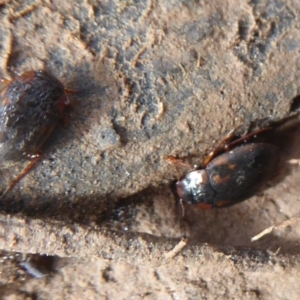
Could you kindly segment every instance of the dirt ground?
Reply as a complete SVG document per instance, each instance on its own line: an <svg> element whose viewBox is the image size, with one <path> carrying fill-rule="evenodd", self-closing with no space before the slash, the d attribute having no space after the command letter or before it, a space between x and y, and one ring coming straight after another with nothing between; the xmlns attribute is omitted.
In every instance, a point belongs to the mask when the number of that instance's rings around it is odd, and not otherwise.
<svg viewBox="0 0 300 300"><path fill-rule="evenodd" d="M30 69L46 69L63 82L66 88L77 92L69 96L72 103L67 125L59 125L44 148L41 161L12 191L0 200L0 297L7 300L20 299L298 299L300 292L298 281L300 274L300 221L277 229L259 241L251 243L251 237L270 226L300 215L299 177L300 173L300 125L282 134L273 142L281 146L283 165L280 178L254 197L235 206L217 210L202 210L188 205L183 220L178 200L172 191L172 184L187 170L169 164L164 158L169 155L178 156L193 164L201 165L204 158L231 129L238 127L241 132L294 114L300 108L300 32L300 2L296 0L232 0L195 0L57 1L0 1L0 77L8 79ZM1 186L2 191L26 162L8 168L1 168ZM188 236L188 245L174 257L165 256L184 236Z"/></svg>

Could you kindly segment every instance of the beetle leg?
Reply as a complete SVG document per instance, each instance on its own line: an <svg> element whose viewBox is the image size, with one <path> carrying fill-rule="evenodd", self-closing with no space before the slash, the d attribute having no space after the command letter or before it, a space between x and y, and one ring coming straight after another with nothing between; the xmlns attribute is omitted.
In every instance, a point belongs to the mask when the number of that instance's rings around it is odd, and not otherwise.
<svg viewBox="0 0 300 300"><path fill-rule="evenodd" d="M67 96L67 93L65 89L65 93L62 98L59 99L58 106L60 113L60 118L62 122L65 127L69 124L68 115L67 111L65 110L68 109L71 105L71 103Z"/></svg>
<svg viewBox="0 0 300 300"><path fill-rule="evenodd" d="M267 127L265 128L259 129L246 135L246 136L241 137L228 144L224 147L226 151L228 151L237 146L244 143L249 141L251 138L255 138L256 136L260 134L268 131L273 129L271 127Z"/></svg>
<svg viewBox="0 0 300 300"><path fill-rule="evenodd" d="M235 136L235 132L237 128L235 128L230 131L229 132L223 140L217 145L213 151L209 153L204 161L204 165L205 167L208 163L222 152L226 151L226 146L233 140Z"/></svg>
<svg viewBox="0 0 300 300"><path fill-rule="evenodd" d="M0 80L3 84L8 85L11 83L11 80L6 79L4 78L0 78Z"/></svg>
<svg viewBox="0 0 300 300"><path fill-rule="evenodd" d="M0 198L2 198L24 177L29 173L40 158L41 156L38 154L36 154L27 165L20 174L19 174L17 178L13 180L4 192L2 193Z"/></svg>
<svg viewBox="0 0 300 300"><path fill-rule="evenodd" d="M77 94L80 92L77 90L73 90L65 88L64 90L67 95Z"/></svg>
<svg viewBox="0 0 300 300"><path fill-rule="evenodd" d="M167 160L170 163L185 167L191 170L194 170L194 167L188 163L186 163L182 160L172 156L168 156L163 159Z"/></svg>
<svg viewBox="0 0 300 300"><path fill-rule="evenodd" d="M259 129L246 135L239 138L235 139L235 132L237 128L235 128L229 132L226 136L216 148L211 152L209 154L204 161L204 166L206 166L210 161L223 152L226 152L237 146L249 141L252 138L260 134L270 130L272 129L271 127L267 127L265 128Z"/></svg>

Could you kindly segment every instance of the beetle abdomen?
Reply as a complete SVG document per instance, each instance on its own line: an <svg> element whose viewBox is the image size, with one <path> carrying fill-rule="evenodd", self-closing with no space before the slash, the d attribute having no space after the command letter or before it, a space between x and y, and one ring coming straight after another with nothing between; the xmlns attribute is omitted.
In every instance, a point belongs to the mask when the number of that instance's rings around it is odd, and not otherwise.
<svg viewBox="0 0 300 300"><path fill-rule="evenodd" d="M17 77L2 90L0 94L0 155L1 161L16 161L26 159L31 155L36 153L52 131L61 115L61 104L65 102L66 98L63 85L54 77L45 71L40 70L38 71L28 71Z"/></svg>
<svg viewBox="0 0 300 300"><path fill-rule="evenodd" d="M219 207L229 206L253 196L262 187L274 176L275 176L279 160L279 150L277 147L270 144L262 143L251 143L237 147L213 159L206 167L212 188L216 191L216 195L214 199L214 206Z"/></svg>

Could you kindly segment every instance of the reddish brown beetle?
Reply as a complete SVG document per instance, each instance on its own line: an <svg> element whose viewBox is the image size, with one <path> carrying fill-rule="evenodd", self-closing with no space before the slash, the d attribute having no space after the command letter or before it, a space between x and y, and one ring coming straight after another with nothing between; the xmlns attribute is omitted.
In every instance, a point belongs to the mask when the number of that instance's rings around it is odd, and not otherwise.
<svg viewBox="0 0 300 300"><path fill-rule="evenodd" d="M12 81L2 80L6 85L0 93L0 159L2 167L7 167L12 165L19 161L30 160L27 166L16 179L14 179L2 195L5 194L29 172L38 159L40 149L55 127L57 123L64 115L65 108L70 104L65 91L64 87L60 81L44 70L28 71L17 77Z"/></svg>

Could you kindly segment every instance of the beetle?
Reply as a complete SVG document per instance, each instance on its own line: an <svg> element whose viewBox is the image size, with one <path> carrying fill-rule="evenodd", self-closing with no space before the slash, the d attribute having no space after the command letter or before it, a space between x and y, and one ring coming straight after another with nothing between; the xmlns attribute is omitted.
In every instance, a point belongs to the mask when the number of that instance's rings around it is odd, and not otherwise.
<svg viewBox="0 0 300 300"><path fill-rule="evenodd" d="M218 146L209 154L205 160L202 168L194 169L184 176L179 179L176 183L176 191L181 203L193 204L205 209L220 208L227 207L243 201L255 195L270 179L276 175L280 158L280 152L278 147L266 142L255 141L255 138L265 132L268 132L272 128L263 128L241 137L237 138L232 130ZM166 157L172 163L189 166L181 161L173 157Z"/></svg>
<svg viewBox="0 0 300 300"><path fill-rule="evenodd" d="M0 94L0 158L1 166L5 168L13 165L17 162L29 160L29 163L16 179L12 181L2 196L5 194L29 172L40 157L39 151L52 132L59 120L64 117L65 110L70 104L63 85L59 80L44 70L30 70L18 76L11 81L7 80L2 80L5 85Z"/></svg>

